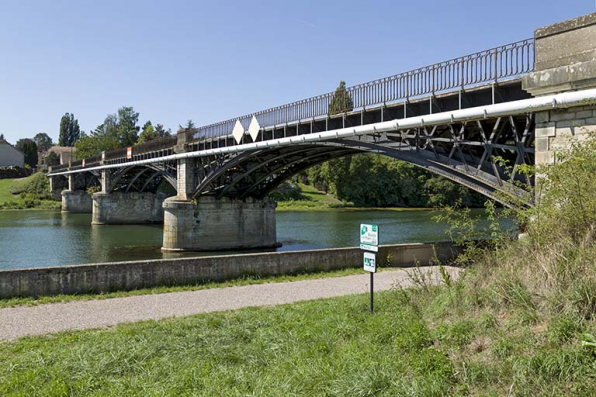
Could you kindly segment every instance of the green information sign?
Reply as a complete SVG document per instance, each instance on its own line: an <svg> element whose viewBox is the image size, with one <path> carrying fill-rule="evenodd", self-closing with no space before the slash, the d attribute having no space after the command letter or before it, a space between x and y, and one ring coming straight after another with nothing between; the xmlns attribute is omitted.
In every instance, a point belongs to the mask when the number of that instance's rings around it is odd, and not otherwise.
<svg viewBox="0 0 596 397"><path fill-rule="evenodd" d="M378 225L368 224L360 224L360 248L364 250L378 252L379 230Z"/></svg>

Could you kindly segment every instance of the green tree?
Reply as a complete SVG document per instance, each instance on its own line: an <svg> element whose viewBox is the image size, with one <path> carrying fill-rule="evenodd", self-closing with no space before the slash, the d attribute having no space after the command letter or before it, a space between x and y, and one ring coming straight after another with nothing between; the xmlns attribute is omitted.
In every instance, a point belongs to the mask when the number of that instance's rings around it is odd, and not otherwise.
<svg viewBox="0 0 596 397"><path fill-rule="evenodd" d="M106 116L103 123L94 129L89 136L84 135L75 145L75 158L80 159L101 154L102 151L110 151L120 148L134 145L138 139L138 132L140 128L137 125L139 114L131 107L121 107L116 114L110 114Z"/></svg>
<svg viewBox="0 0 596 397"><path fill-rule="evenodd" d="M335 91L329 105L328 114L331 116L337 114L348 112L353 110L354 107L352 99L346 88L346 83L343 81L341 81L338 87Z"/></svg>
<svg viewBox="0 0 596 397"><path fill-rule="evenodd" d="M76 142L80 139L81 135L80 126L79 128L78 120L74 118L74 114L66 113L61 119L60 123L59 140L59 146L74 146Z"/></svg>
<svg viewBox="0 0 596 397"><path fill-rule="evenodd" d="M150 121L147 121L144 125L138 139L137 144L150 141L156 139L172 135L171 134L170 130L165 130L164 125L158 124L154 127Z"/></svg>
<svg viewBox="0 0 596 397"><path fill-rule="evenodd" d="M137 141L140 128L137 124L138 123L139 113L134 111L133 107L122 107L118 110L117 117L117 134L121 147L133 146Z"/></svg>
<svg viewBox="0 0 596 397"><path fill-rule="evenodd" d="M307 170L308 182L321 190L332 193L339 199L352 202L357 206L370 207L435 207L454 203L460 199L465 206L482 206L485 200L481 195L439 176L430 173L411 164L381 155L362 154L331 160Z"/></svg>
<svg viewBox="0 0 596 397"><path fill-rule="evenodd" d="M34 168L37 166L38 158L38 151L36 143L31 139L25 138L17 141L15 147L24 154L24 158L25 164L31 166L29 167Z"/></svg>
<svg viewBox="0 0 596 397"><path fill-rule="evenodd" d="M138 139L137 144L150 141L155 139L159 137L156 131L151 122L152 121L147 121L144 125Z"/></svg>
<svg viewBox="0 0 596 397"><path fill-rule="evenodd" d="M170 129L166 130L162 124L157 124L155 127L155 131L159 138L160 137L164 137L171 136L171 131Z"/></svg>
<svg viewBox="0 0 596 397"><path fill-rule="evenodd" d="M52 140L46 133L40 132L40 133L36 134L33 140L36 143L37 147L40 152L44 152L46 151L54 145Z"/></svg>
<svg viewBox="0 0 596 397"><path fill-rule="evenodd" d="M60 164L60 157L57 153L53 152L50 152L45 158L45 164L48 166L55 166Z"/></svg>
<svg viewBox="0 0 596 397"><path fill-rule="evenodd" d="M192 119L189 119L185 125L184 126L180 125L179 126L180 129L192 129L196 128L195 124Z"/></svg>

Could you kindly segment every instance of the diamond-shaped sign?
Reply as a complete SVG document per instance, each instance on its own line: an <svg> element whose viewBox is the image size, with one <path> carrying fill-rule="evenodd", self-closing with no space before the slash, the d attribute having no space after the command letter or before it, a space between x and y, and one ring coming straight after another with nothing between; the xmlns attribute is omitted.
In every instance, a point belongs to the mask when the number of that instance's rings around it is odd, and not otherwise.
<svg viewBox="0 0 596 397"><path fill-rule="evenodd" d="M239 118L235 124L232 134L238 144L240 143L245 132L244 128L240 122Z"/></svg>
<svg viewBox="0 0 596 397"><path fill-rule="evenodd" d="M255 142L257 138L261 128L256 117L253 115L251 122L249 126L248 131L253 141L254 142Z"/></svg>

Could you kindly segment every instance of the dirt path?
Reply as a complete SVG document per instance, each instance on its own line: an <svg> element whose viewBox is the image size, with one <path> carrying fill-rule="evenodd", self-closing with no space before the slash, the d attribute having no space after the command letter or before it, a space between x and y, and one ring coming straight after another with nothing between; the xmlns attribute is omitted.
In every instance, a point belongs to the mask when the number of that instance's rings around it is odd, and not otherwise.
<svg viewBox="0 0 596 397"><path fill-rule="evenodd" d="M113 326L121 323L192 315L202 313L231 310L252 306L266 306L290 303L299 301L333 297L368 292L369 277L367 273L357 275L280 283L272 283L159 294L134 296L101 300L79 301L24 307L4 308L0 310L0 340L10 341L23 336L45 334L76 329L86 329ZM386 290L399 285L405 287L413 285L408 275L413 269L398 269L385 271L375 274L375 291ZM439 279L438 268L419 268L423 271L429 273L436 283ZM446 268L454 278L459 274L460 268Z"/></svg>

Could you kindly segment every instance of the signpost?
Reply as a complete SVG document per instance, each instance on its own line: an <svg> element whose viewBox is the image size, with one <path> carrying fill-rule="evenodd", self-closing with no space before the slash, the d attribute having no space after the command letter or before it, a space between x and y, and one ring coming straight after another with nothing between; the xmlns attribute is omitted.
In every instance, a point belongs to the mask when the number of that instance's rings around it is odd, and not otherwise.
<svg viewBox="0 0 596 397"><path fill-rule="evenodd" d="M376 271L376 252L378 252L378 247L379 237L378 239L379 229L377 225L367 224L360 224L360 248L364 250L364 270L370 272L370 311L373 312L374 308L374 274ZM365 252L367 251L373 251L371 252Z"/></svg>

